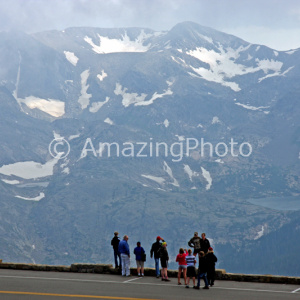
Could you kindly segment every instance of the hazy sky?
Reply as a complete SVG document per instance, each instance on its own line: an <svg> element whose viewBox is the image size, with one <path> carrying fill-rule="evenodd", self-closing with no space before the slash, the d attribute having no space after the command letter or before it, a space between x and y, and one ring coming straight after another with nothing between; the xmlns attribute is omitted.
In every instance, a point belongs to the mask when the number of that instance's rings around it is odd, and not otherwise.
<svg viewBox="0 0 300 300"><path fill-rule="evenodd" d="M0 31L14 29L22 30L28 33L53 29L63 30L68 27L81 26L106 27L144 27L156 30L168 30L178 23L185 21L193 21L202 25L211 27L238 36L251 43L263 44L278 50L287 50L300 47L300 0L294 0L0 0Z"/></svg>

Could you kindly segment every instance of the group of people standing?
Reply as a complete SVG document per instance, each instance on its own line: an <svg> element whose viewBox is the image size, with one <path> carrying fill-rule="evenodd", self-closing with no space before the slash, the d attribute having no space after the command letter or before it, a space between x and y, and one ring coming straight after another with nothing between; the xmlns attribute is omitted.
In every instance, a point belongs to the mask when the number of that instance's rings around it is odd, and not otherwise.
<svg viewBox="0 0 300 300"><path fill-rule="evenodd" d="M198 232L195 232L193 237L188 241L188 246L194 249L193 250L180 248L179 253L176 258L176 262L178 262L178 284L181 285L181 274L183 274L184 282L186 288L189 288L190 279L193 279L193 288L198 289L200 288L200 280L203 279L205 283L204 289L209 289L209 286L214 286L215 274L215 264L217 261L217 257L216 257L208 239L206 239L206 234L202 232L201 239L198 235ZM171 281L168 277L168 267L169 257L167 248L167 244L161 236L157 236L156 241L152 245L150 252L150 257L155 259L156 278L161 277L161 281ZM115 268L122 268L122 276L130 276L130 252L128 242L128 237L126 234L121 241L118 236L118 232L114 232L114 237L111 241L114 250ZM136 256L137 270L138 276L144 276L144 261L146 261L146 256L145 251L140 242L137 242L137 246L135 247L133 252ZM199 260L198 275L196 275L196 271L197 255ZM161 265L161 273L159 266L159 261ZM196 276L197 278L197 286L196 283Z"/></svg>
<svg viewBox="0 0 300 300"><path fill-rule="evenodd" d="M114 250L115 268L119 268L121 267L122 272L122 276L130 276L130 250L128 242L129 237L126 234L121 241L119 237L118 236L118 232L114 232L114 236L112 240L111 241L111 246L112 244ZM134 253L136 257L137 270L138 276L144 276L144 263L146 260L146 256L144 248L142 247L140 242L137 242L137 247L134 248Z"/></svg>

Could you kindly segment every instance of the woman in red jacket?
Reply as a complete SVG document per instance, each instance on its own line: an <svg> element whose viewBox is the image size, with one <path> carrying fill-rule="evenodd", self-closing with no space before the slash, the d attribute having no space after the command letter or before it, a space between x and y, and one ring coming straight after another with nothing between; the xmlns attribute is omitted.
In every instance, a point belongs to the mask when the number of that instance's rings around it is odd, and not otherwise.
<svg viewBox="0 0 300 300"><path fill-rule="evenodd" d="M180 248L179 251L179 253L176 258L176 263L177 261L179 265L178 272L178 285L181 285L180 279L181 277L181 272L183 272L184 282L185 286L186 284L186 278L187 268L186 257L188 254L187 250L182 248Z"/></svg>

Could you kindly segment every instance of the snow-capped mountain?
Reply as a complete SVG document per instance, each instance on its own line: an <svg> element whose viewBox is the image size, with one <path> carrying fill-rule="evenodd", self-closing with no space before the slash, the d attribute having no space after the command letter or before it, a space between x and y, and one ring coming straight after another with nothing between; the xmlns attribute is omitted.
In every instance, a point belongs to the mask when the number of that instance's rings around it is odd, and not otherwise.
<svg viewBox="0 0 300 300"><path fill-rule="evenodd" d="M1 206L0 247L3 260L44 262L68 264L76 261L95 262L111 262L110 238L114 230L131 235L132 246L139 239L147 250L158 234L167 239L172 259L180 246L185 246L195 230L207 233L220 259L219 266L231 271L270 273L300 274L297 264L286 262L285 257L300 247L297 237L299 233L300 185L299 160L300 142L299 102L300 50L276 51L261 45L254 45L235 37L194 23L186 22L177 25L169 31L161 32L139 28L109 29L87 28L70 28L63 31L50 31L30 35L20 32L0 32L0 87L1 143L0 164ZM283 235L283 228L289 228L289 240L295 244L282 255L275 244L269 247L285 267L276 268L271 260L259 253L272 236ZM54 158L51 150L62 153ZM231 259L231 254L238 258L234 263ZM249 249L251 258L245 254ZM57 144L50 144L54 138Z"/></svg>

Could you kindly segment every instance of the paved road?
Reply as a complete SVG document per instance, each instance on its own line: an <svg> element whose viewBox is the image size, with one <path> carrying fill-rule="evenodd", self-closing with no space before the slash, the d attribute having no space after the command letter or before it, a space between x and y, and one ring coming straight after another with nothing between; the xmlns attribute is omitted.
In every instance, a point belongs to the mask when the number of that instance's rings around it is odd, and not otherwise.
<svg viewBox="0 0 300 300"><path fill-rule="evenodd" d="M197 299L210 300L231 300L240 299L271 300L281 299L285 300L300 299L300 286L273 284L249 283L222 281L217 281L214 287L207 290L202 290L187 289L182 286L177 286L177 279L172 278L171 282L162 282L161 280L151 277L137 278L139 277L124 277L116 275L110 275L71 273L42 272L30 271L0 270L0 299L7 300L16 299L20 300L59 299L104 299L127 300L148 300L152 299L173 300L179 299L182 300Z"/></svg>

